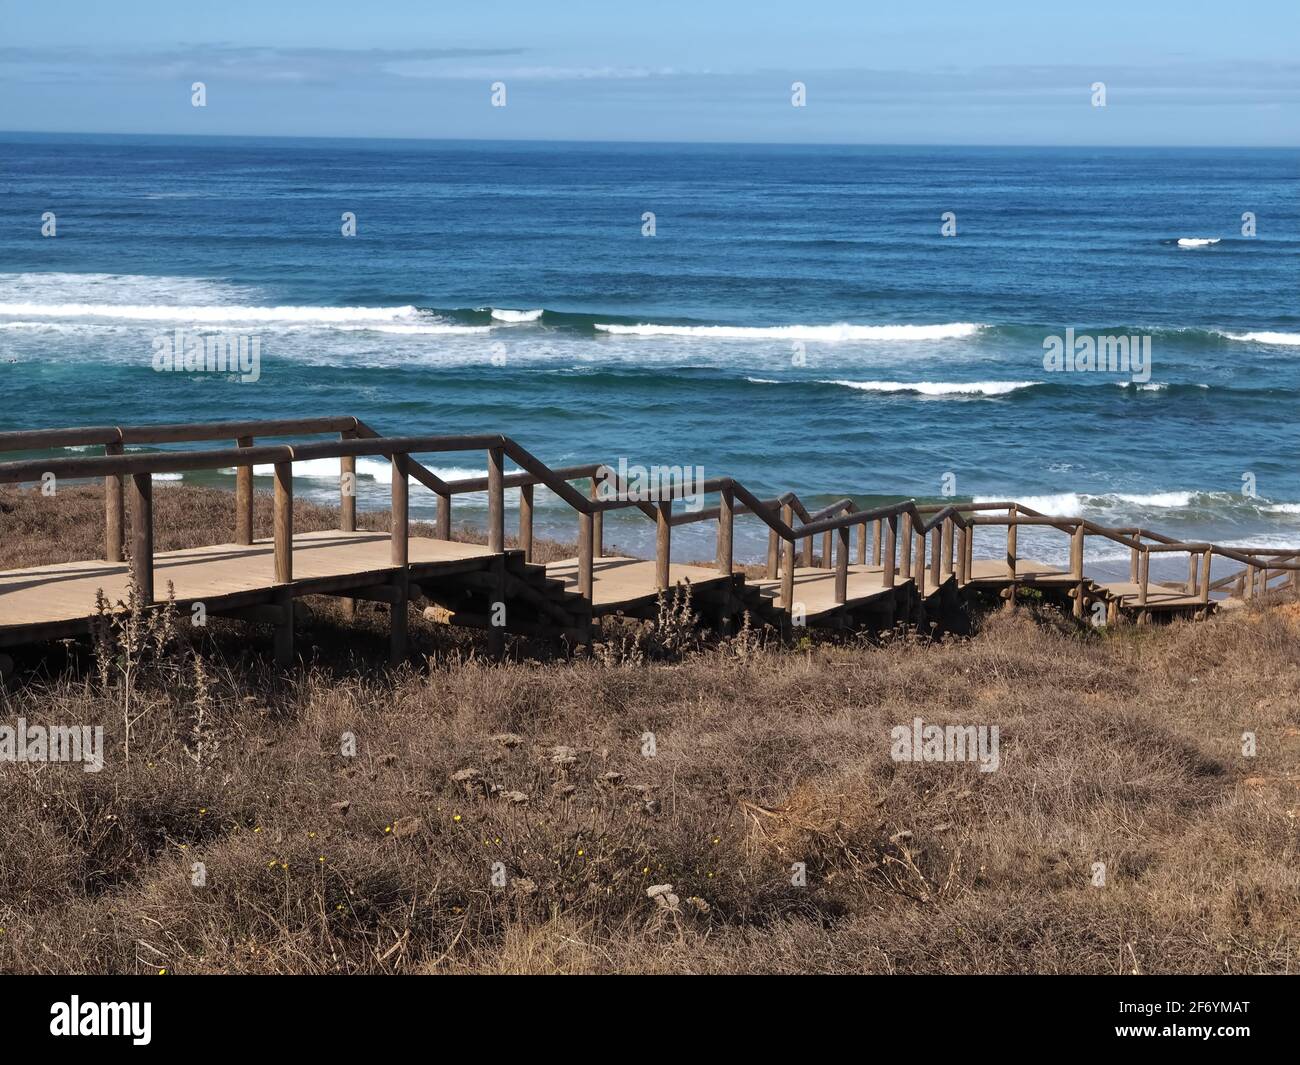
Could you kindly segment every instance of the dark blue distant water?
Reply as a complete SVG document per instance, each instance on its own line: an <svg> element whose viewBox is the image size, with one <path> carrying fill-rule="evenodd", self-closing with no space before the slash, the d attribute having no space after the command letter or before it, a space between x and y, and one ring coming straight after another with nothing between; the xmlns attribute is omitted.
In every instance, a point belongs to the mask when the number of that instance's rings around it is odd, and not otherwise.
<svg viewBox="0 0 1300 1065"><path fill-rule="evenodd" d="M1046 509L1259 545L1300 545L1300 151L927 149L34 137L0 137L0 428L354 412L388 433L503 430L555 465L596 460L703 466L707 476L729 473L768 493L796 487L807 500L908 495L936 499L948 473L960 498L1018 497ZM259 338L261 379L242 384L220 375L154 372L153 342L179 329ZM1076 333L1150 336L1151 377L1045 370L1044 337ZM609 541L645 550L651 525L625 515L607 525ZM387 498L383 463L363 462L362 505ZM1063 560L1065 537L1032 533L1035 553ZM683 558L712 551L702 528L681 532ZM302 490L333 494L324 470L300 470ZM544 507L549 532L572 536L570 514ZM477 457L429 459L436 468L483 469ZM40 236L44 211L57 214L57 237ZM340 235L342 212L356 213L357 236ZM757 526L740 539L749 554L762 550ZM942 214L955 212L957 236L941 236ZM1256 215L1257 236L1242 235L1242 213ZM644 213L655 213L656 236L642 236ZM1253 474L1258 496L1242 494L1244 475ZM1188 248L1179 237L1218 241Z"/></svg>

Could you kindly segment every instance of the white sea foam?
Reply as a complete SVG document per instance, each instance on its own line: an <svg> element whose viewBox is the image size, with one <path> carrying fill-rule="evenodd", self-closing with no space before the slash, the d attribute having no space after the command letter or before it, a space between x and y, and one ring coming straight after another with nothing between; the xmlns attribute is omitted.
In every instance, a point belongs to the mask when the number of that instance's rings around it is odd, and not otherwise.
<svg viewBox="0 0 1300 1065"><path fill-rule="evenodd" d="M390 322L417 321L421 312L413 306L387 307L262 306L57 303L0 302L0 314L22 318L130 320L148 322L223 323L304 322L318 324L362 323L372 325Z"/></svg>
<svg viewBox="0 0 1300 1065"><path fill-rule="evenodd" d="M973 502L978 503L1013 501L1044 514L1052 516L1076 516L1082 513L1082 499L1076 493L1061 493L1050 495L1020 495L1013 493L979 496L974 497Z"/></svg>
<svg viewBox="0 0 1300 1065"><path fill-rule="evenodd" d="M1005 395L1020 389L1031 387L1038 382L1026 381L943 382L854 381L840 379L821 382L864 391L890 393L914 393L929 396L958 396L971 395L994 396Z"/></svg>
<svg viewBox="0 0 1300 1065"><path fill-rule="evenodd" d="M535 321L541 318L544 313L543 309L517 310L513 309L491 308L491 317L496 320L509 323L523 323Z"/></svg>
<svg viewBox="0 0 1300 1065"><path fill-rule="evenodd" d="M340 460L336 458L298 460L293 463L294 478L336 480L340 477ZM356 461L356 474L359 479L367 479L386 484L391 484L391 464L383 459L359 456ZM486 476L488 471L459 467L429 467L434 474L445 481L459 480ZM253 473L259 477L271 477L274 473L274 464L256 464ZM234 475L234 467L221 470L225 474Z"/></svg>
<svg viewBox="0 0 1300 1065"><path fill-rule="evenodd" d="M594 327L597 331L618 335L699 337L718 339L766 339L832 342L865 340L874 341L921 341L969 337L984 327L973 323L954 323L931 325L855 325L844 323L829 325L797 325L762 327L722 326L684 326L647 323L634 325L597 323Z"/></svg>
<svg viewBox="0 0 1300 1065"><path fill-rule="evenodd" d="M750 383L761 384L776 384L780 383L776 379L771 379L748 376L745 380Z"/></svg>
<svg viewBox="0 0 1300 1065"><path fill-rule="evenodd" d="M1178 247L1192 248L1208 246L1218 244L1221 238L1202 238L1184 237L1177 240Z"/></svg>
<svg viewBox="0 0 1300 1065"><path fill-rule="evenodd" d="M1256 331L1242 334L1222 333L1221 335L1236 341L1285 346L1300 346L1300 334L1270 331Z"/></svg>

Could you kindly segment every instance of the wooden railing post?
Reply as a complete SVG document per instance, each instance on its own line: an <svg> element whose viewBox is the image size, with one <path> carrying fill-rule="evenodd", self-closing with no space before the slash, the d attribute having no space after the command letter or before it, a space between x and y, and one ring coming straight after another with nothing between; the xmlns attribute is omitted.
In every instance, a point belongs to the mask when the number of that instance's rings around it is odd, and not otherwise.
<svg viewBox="0 0 1300 1065"><path fill-rule="evenodd" d="M405 567L409 560L409 482L410 458L408 454L393 454L391 458L392 469L391 490L391 561L393 566Z"/></svg>
<svg viewBox="0 0 1300 1065"><path fill-rule="evenodd" d="M436 512L436 538L445 541L451 541L451 510L452 498L450 494L437 493Z"/></svg>
<svg viewBox="0 0 1300 1065"><path fill-rule="evenodd" d="M795 545L793 539L787 540L782 538L780 547L781 551L781 596L783 607L789 615L794 607L792 601L795 572ZM793 530L794 513L792 504L784 504L780 512L781 520ZM805 544L811 543L811 538L805 538Z"/></svg>
<svg viewBox="0 0 1300 1065"><path fill-rule="evenodd" d="M964 586L969 580L968 555L968 542L972 534L973 527L963 526L956 526L955 537L956 566L959 586Z"/></svg>
<svg viewBox="0 0 1300 1065"><path fill-rule="evenodd" d="M1201 579L1199 591L1199 599L1202 604L1208 604L1210 594L1211 570L1213 550L1211 546L1203 551L1201 559Z"/></svg>
<svg viewBox="0 0 1300 1065"><path fill-rule="evenodd" d="M254 510L253 468L250 464L236 467L236 521L235 542L240 545L249 545L253 542ZM254 438L250 436L237 437L237 446L241 448L253 447Z"/></svg>
<svg viewBox="0 0 1300 1065"><path fill-rule="evenodd" d="M899 574L905 581L911 577L912 554L912 519L910 513L904 512L901 517L901 529L898 536L899 554Z"/></svg>
<svg viewBox="0 0 1300 1065"><path fill-rule="evenodd" d="M814 544L813 537L810 536L803 539L801 549L799 553L801 558L801 565L806 568L811 568L813 565L813 548ZM793 507L791 507L790 516L786 522L792 529L794 522Z"/></svg>
<svg viewBox="0 0 1300 1065"><path fill-rule="evenodd" d="M1256 568L1253 562L1247 565L1245 571L1244 598L1248 600L1253 600L1256 595L1255 587L1256 583Z"/></svg>
<svg viewBox="0 0 1300 1065"><path fill-rule="evenodd" d="M488 545L490 551L498 553L504 552L504 450L501 446L488 449Z"/></svg>
<svg viewBox="0 0 1300 1065"><path fill-rule="evenodd" d="M851 530L849 526L843 526L837 530L838 536L838 550L836 554L835 581L835 604L844 604L847 600L847 587L850 545L850 534Z"/></svg>
<svg viewBox="0 0 1300 1065"><path fill-rule="evenodd" d="M938 588L941 580L941 565L944 554L942 547L942 523L931 531L930 583L933 587Z"/></svg>
<svg viewBox="0 0 1300 1065"><path fill-rule="evenodd" d="M926 596L926 534L923 527L918 526L915 530L915 542L916 557L915 564L915 579L918 598L923 601Z"/></svg>
<svg viewBox="0 0 1300 1065"><path fill-rule="evenodd" d="M866 521L856 525L856 563L860 566L866 566L867 562L867 547L868 529Z"/></svg>
<svg viewBox="0 0 1300 1065"><path fill-rule="evenodd" d="M940 574L940 578L945 581L954 574L954 543L955 521L950 515L942 523L940 550L942 560Z"/></svg>
<svg viewBox="0 0 1300 1065"><path fill-rule="evenodd" d="M1008 509L1008 516L1006 550L1006 560L1007 576L1010 582L1005 592L1006 599L1004 605L1007 610L1015 609L1018 593L1017 577L1018 573L1018 527L1015 520L1018 515L1018 507L1013 503Z"/></svg>
<svg viewBox="0 0 1300 1065"><path fill-rule="evenodd" d="M1139 579L1140 553L1141 547L1142 533L1140 529L1137 529L1132 537L1137 545L1131 549L1130 562L1130 583L1138 583Z"/></svg>
<svg viewBox="0 0 1300 1065"><path fill-rule="evenodd" d="M273 512L275 587L273 591L273 601L280 609L280 615L275 627L274 647L276 661L281 667L292 664L294 653L293 583L293 484L292 461L283 461L274 464L274 495Z"/></svg>
<svg viewBox="0 0 1300 1065"><path fill-rule="evenodd" d="M1187 591L1189 595L1194 596L1197 594L1198 586L1198 570L1199 560L1195 551L1189 551Z"/></svg>
<svg viewBox="0 0 1300 1065"><path fill-rule="evenodd" d="M593 515L585 511L579 511L578 560L578 591L589 603L593 601L594 575L594 550L592 537Z"/></svg>
<svg viewBox="0 0 1300 1065"><path fill-rule="evenodd" d="M598 558L603 556L603 511L596 511L592 516L593 555ZM598 498L598 489L597 482L594 475L590 483L589 498L595 502Z"/></svg>
<svg viewBox="0 0 1300 1065"><path fill-rule="evenodd" d="M1014 520L1019 512L1014 504L1008 508L1008 517L1006 555L1007 577L1014 582L1017 575L1018 527Z"/></svg>
<svg viewBox="0 0 1300 1065"><path fill-rule="evenodd" d="M1071 574L1075 581L1075 596L1073 606L1073 616L1077 618L1083 618L1085 603L1084 558L1085 540L1086 533L1084 524L1081 519L1074 529L1071 540Z"/></svg>
<svg viewBox="0 0 1300 1065"><path fill-rule="evenodd" d="M1138 604L1139 608L1145 608L1148 597L1149 573L1149 551L1142 549L1139 564L1139 581ZM1146 613L1144 609L1139 613L1139 621L1146 621Z"/></svg>
<svg viewBox="0 0 1300 1065"><path fill-rule="evenodd" d="M896 571L896 547L898 518L896 514L888 517L884 523L883 578L883 585L886 589L895 587Z"/></svg>
<svg viewBox="0 0 1300 1065"><path fill-rule="evenodd" d="M822 537L822 551L821 568L827 570L831 569L834 565L833 558L833 539L831 530L827 530ZM806 542L811 543L811 537Z"/></svg>
<svg viewBox="0 0 1300 1065"><path fill-rule="evenodd" d="M872 524L873 528L873 538L872 559L873 565L882 565L882 532L883 524L881 519L875 519Z"/></svg>
<svg viewBox="0 0 1300 1065"><path fill-rule="evenodd" d="M124 482L123 475L110 475L105 477L105 559L109 562L122 562L124 558L125 503ZM124 453L121 442L112 442L104 445L104 456L118 456Z"/></svg>
<svg viewBox="0 0 1300 1065"><path fill-rule="evenodd" d="M391 505L390 560L396 571L393 577L394 597L390 607L390 662L396 666L407 657L408 645L410 573L409 568L409 484L411 461L409 454L397 452L391 456Z"/></svg>
<svg viewBox="0 0 1300 1065"><path fill-rule="evenodd" d="M148 473L131 474L130 483L130 512L132 537L131 566L132 574L143 602L149 604L155 602L153 554L153 513L152 474Z"/></svg>
<svg viewBox="0 0 1300 1065"><path fill-rule="evenodd" d="M340 457L340 530L344 532L356 532L356 455L345 455ZM354 439L357 435L355 430L346 430L339 434L342 440Z"/></svg>
<svg viewBox="0 0 1300 1065"><path fill-rule="evenodd" d="M533 554L533 525L534 485L528 484L520 486L519 529L519 545L524 554L525 562L532 562Z"/></svg>
<svg viewBox="0 0 1300 1065"><path fill-rule="evenodd" d="M292 461L275 462L274 473L274 562L276 584L287 584L293 582L293 484Z"/></svg>
<svg viewBox="0 0 1300 1065"><path fill-rule="evenodd" d="M779 572L779 550L778 535L775 530L769 528L766 573L767 579L775 579Z"/></svg>
<svg viewBox="0 0 1300 1065"><path fill-rule="evenodd" d="M670 588L671 524L672 499L658 501L657 508L656 551L656 589L662 591Z"/></svg>
<svg viewBox="0 0 1300 1065"><path fill-rule="evenodd" d="M734 508L734 493L731 487L723 487L720 492L720 502L717 539L717 568L720 573L730 575L734 569L733 548Z"/></svg>

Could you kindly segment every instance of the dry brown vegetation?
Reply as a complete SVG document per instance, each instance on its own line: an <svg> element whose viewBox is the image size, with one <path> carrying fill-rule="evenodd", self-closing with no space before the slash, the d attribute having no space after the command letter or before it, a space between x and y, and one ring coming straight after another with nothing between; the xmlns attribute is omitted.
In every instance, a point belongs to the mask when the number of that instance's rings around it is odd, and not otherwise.
<svg viewBox="0 0 1300 1065"><path fill-rule="evenodd" d="M761 645L751 639L709 644L676 660L617 665L615 656L487 664L470 638L420 625L412 639L430 659L394 672L382 669L384 619L362 615L358 636L324 606L316 614L312 665L281 677L267 663L268 635L230 623L139 664L129 764L124 759L121 669L102 679L84 648L23 653L1 699L0 722L103 723L109 763L98 775L70 765L0 767L0 970L8 972L1069 972L1283 972L1297 969L1297 818L1300 814L1300 614L1293 608L1243 610L1207 623L1083 634L1052 614L989 617L969 641ZM2 566L98 555L101 498L90 489L60 492L58 502L2 493ZM1001 769L982 774L971 764L897 764L889 758L889 729L913 719L1001 726ZM209 541L230 523L228 495L170 487L157 493L159 549ZM328 509L299 507L300 529L332 525ZM1258 756L1242 757L1244 731L1257 734ZM1106 862L1106 887L1092 887L1093 863ZM206 866L206 887L191 886L193 862ZM791 884L795 862L806 863L807 886ZM356 735L356 757L341 754L344 734Z"/></svg>

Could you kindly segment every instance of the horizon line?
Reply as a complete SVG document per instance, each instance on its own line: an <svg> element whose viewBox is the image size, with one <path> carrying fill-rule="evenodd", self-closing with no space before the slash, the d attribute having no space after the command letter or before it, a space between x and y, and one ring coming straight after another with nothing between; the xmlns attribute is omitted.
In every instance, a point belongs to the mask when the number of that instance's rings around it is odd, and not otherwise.
<svg viewBox="0 0 1300 1065"><path fill-rule="evenodd" d="M0 130L0 137L62 137L181 138L199 140L244 140L333 142L344 141L430 144L627 145L661 145L703 147L850 148L937 148L1121 150L1147 151L1168 150L1203 150L1300 151L1300 144L1179 144L1027 143L856 141L736 141L651 139L608 139L390 136L242 133L204 133L32 130Z"/></svg>

